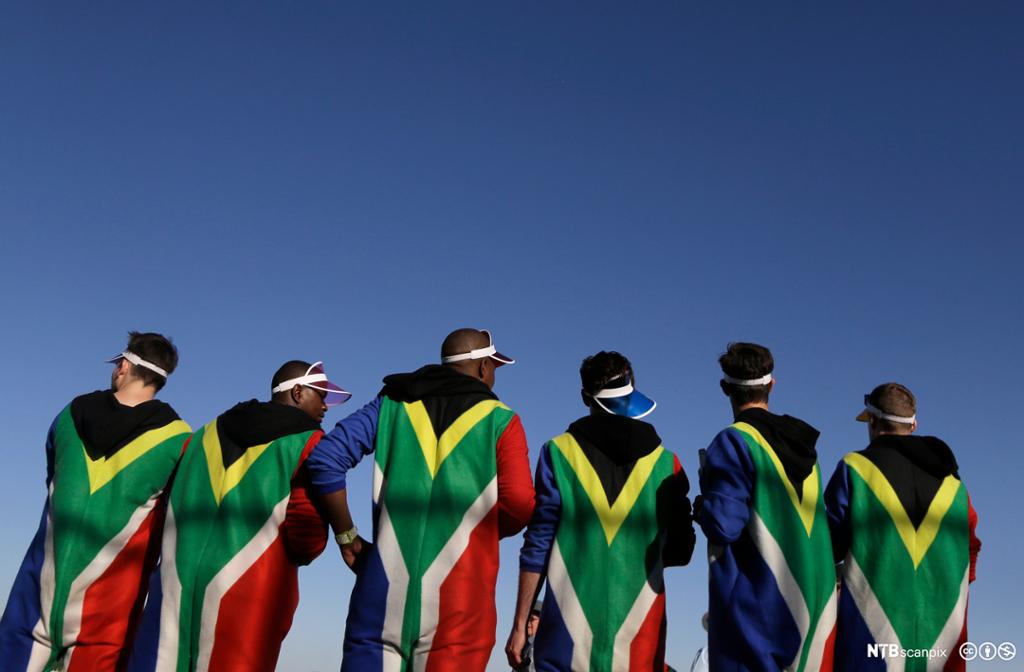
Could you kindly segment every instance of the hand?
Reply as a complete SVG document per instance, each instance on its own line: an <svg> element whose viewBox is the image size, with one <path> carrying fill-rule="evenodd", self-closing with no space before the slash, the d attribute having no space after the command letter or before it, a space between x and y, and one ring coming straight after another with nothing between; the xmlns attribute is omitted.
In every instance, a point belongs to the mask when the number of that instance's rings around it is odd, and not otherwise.
<svg viewBox="0 0 1024 672"><path fill-rule="evenodd" d="M514 627L509 636L505 649L508 662L513 669L517 669L523 663L522 654L527 642L527 638L525 630L525 626L521 627Z"/></svg>
<svg viewBox="0 0 1024 672"><path fill-rule="evenodd" d="M372 549L373 545L358 535L350 544L343 545L339 547L343 561L354 572L358 571L356 566Z"/></svg>

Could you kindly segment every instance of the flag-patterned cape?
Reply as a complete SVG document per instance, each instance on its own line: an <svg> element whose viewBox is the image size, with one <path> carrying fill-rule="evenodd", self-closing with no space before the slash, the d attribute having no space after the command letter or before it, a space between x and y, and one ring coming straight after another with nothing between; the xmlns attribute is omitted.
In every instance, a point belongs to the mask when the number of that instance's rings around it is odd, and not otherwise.
<svg viewBox="0 0 1024 672"><path fill-rule="evenodd" d="M709 661L712 672L788 670L806 672L832 669L836 603L835 576L828 522L823 500L822 481L814 447L818 432L795 417L773 415L759 408L741 412L735 424L722 431L709 446L701 473L702 505L696 516L709 540L710 567L709 632Z"/></svg>
<svg viewBox="0 0 1024 672"><path fill-rule="evenodd" d="M519 418L480 382L445 367L431 366L416 372L387 378L376 428L373 487L374 549L358 569L346 626L342 670L356 672L421 670L475 672L485 669L494 642L496 622L494 595L498 564L498 538L518 532L528 519L533 494L527 469L524 483L516 484L515 492L528 492L525 512L502 519L509 496L503 490L502 452L516 452L528 470L525 440ZM515 502L508 511L524 508Z"/></svg>
<svg viewBox="0 0 1024 672"><path fill-rule="evenodd" d="M968 586L974 577L974 564L980 545L974 533L977 518L948 446L933 437L882 435L863 451L846 454L831 479L826 496L837 559L841 561L842 589L839 604L836 668L842 670L888 670L892 671L961 670L966 666L958 648L966 639ZM895 645L906 651L933 652L930 657L921 654L884 656L877 645Z"/></svg>
<svg viewBox="0 0 1024 672"><path fill-rule="evenodd" d="M663 670L666 624L663 570L670 528L678 527L686 539L681 563L688 561L694 543L685 477L675 456L663 448L652 426L636 420L604 414L583 418L544 446L536 472L537 504L525 541L520 565L523 570L546 573L547 588L533 651L535 670L547 672L646 672Z"/></svg>
<svg viewBox="0 0 1024 672"><path fill-rule="evenodd" d="M170 494L162 547L159 600L152 596L146 608L146 618L132 662L132 671L153 670L160 672L272 672L298 602L297 566L311 561L326 545L326 528L315 512L311 513L320 538L298 557L289 538L289 525L302 489L295 484L296 474L322 434L317 423L296 407L253 401L238 405L196 432L191 438Z"/></svg>
<svg viewBox="0 0 1024 672"><path fill-rule="evenodd" d="M191 430L166 403L154 400L133 407L121 406L109 390L79 396L56 417L47 439L49 490L39 529L20 568L0 625L0 659L5 670L63 670L89 672L124 669L130 650L130 642L145 595L145 588L157 554L164 507L161 498Z"/></svg>

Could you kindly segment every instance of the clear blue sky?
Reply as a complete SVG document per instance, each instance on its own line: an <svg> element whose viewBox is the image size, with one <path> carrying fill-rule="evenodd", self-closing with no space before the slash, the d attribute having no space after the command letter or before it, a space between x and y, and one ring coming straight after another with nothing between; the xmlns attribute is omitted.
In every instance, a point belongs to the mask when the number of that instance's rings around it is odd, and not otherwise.
<svg viewBox="0 0 1024 672"><path fill-rule="evenodd" d="M803 417L821 430L820 458L827 477L843 453L864 447L867 430L853 421L863 394L880 381L901 380L919 395L920 431L941 436L954 448L981 519L982 555L971 601L971 639L1023 642L1019 570L1022 460L1014 428L1023 404L1021 257L1024 205L1024 8L1013 2L781 7L696 4L420 3L377 9L366 3L6 3L0 11L0 348L6 380L0 393L3 463L0 480L0 591L5 594L36 525L44 496L44 434L52 417L72 396L107 384L105 358L119 351L129 328L172 334L183 359L162 396L197 426L241 399L267 396L271 374L287 358L319 359L356 396L326 418L329 425L374 396L384 375L435 360L442 337L455 326L487 327L518 364L500 371L497 392L522 415L535 461L539 447L583 411L577 393L579 359L599 349L616 348L632 358L642 388L660 404L651 419L695 481L696 451L732 418L717 386L716 357L730 340L755 340L773 347L777 361L774 409ZM302 575L302 599L279 669L297 672L336 670L352 578L331 549ZM690 567L669 571L669 661L684 668L704 635L697 622L707 603L703 538ZM495 671L510 621L519 539L503 543ZM358 523L369 528L369 470L364 464L350 479Z"/></svg>

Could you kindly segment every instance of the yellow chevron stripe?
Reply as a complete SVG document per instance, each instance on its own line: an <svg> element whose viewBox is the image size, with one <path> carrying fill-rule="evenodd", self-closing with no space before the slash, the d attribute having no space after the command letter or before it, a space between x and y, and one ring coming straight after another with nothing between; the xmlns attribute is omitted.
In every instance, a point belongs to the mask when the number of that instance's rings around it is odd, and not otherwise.
<svg viewBox="0 0 1024 672"><path fill-rule="evenodd" d="M498 400L484 400L469 408L446 429L438 439L422 400L403 404L423 453L431 479L435 478L443 463L468 432L497 408L510 409Z"/></svg>
<svg viewBox="0 0 1024 672"><path fill-rule="evenodd" d="M91 495L101 488L137 459L159 444L173 437L191 432L189 425L181 420L175 420L162 427L145 432L127 444L108 458L102 457L96 460L91 460L83 445Z"/></svg>
<svg viewBox="0 0 1024 672"><path fill-rule="evenodd" d="M247 447L242 456L225 469L223 459L223 455L217 430L216 419L204 427L203 444L213 495L218 505L231 490L238 485L247 471L266 449L270 443Z"/></svg>
<svg viewBox="0 0 1024 672"><path fill-rule="evenodd" d="M961 484L955 476L949 475L945 478L933 498L919 527L915 529L891 484L879 468L866 457L857 453L850 453L844 457L844 462L860 476L891 517L916 569L927 552L937 535L942 521L952 504Z"/></svg>
<svg viewBox="0 0 1024 672"><path fill-rule="evenodd" d="M608 545L610 546L647 481L657 461L665 450L660 445L653 451L636 462L625 484L613 504L609 504L606 493L596 472L576 440L571 434L566 433L557 437L552 441L567 461L587 494L601 523Z"/></svg>
<svg viewBox="0 0 1024 672"><path fill-rule="evenodd" d="M820 486L819 465L815 464L810 474L806 477L801 485L802 496L798 498L795 488L786 474L781 461L774 450L757 429L747 423L740 422L732 424L732 427L750 436L769 456L778 473L788 495L801 520L807 534L809 538L812 533Z"/></svg>

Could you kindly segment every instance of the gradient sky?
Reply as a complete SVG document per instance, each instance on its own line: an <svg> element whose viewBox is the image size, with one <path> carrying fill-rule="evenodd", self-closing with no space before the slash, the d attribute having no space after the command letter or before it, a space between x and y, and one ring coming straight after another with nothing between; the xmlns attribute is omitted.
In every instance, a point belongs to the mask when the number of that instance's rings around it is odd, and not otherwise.
<svg viewBox="0 0 1024 672"><path fill-rule="evenodd" d="M108 384L106 358L121 350L127 329L163 331L180 347L181 363L162 396L196 427L243 398L268 397L270 375L287 358L320 359L355 398L327 415L327 426L375 396L383 375L435 361L443 335L456 326L486 327L519 363L500 371L496 392L523 417L534 461L541 445L581 413L577 371L582 356L616 348L632 358L641 388L660 403L650 419L696 481L697 451L731 420L715 359L730 340L754 340L772 347L777 363L773 409L802 417L823 431L818 450L826 478L844 453L866 445L866 428L853 420L863 394L882 381L899 380L918 394L920 431L942 437L953 447L979 516L983 551L971 597L971 639L1023 643L1019 571L1022 459L1013 430L1023 405L1021 229L1024 206L1024 7L1011 2L796 5L492 3L207 3L5 3L0 10L0 344L6 380L0 395L3 465L0 476L0 591L7 591L38 520L45 493L44 434L52 418L73 396ZM352 577L333 548L301 574L302 599L278 669L297 672L337 670ZM703 637L698 620L706 606L705 544L701 536L692 566L668 571L669 662L685 669ZM497 641L491 669L500 670L514 599L519 538L503 542ZM364 464L349 479L357 524L369 530L369 468Z"/></svg>

